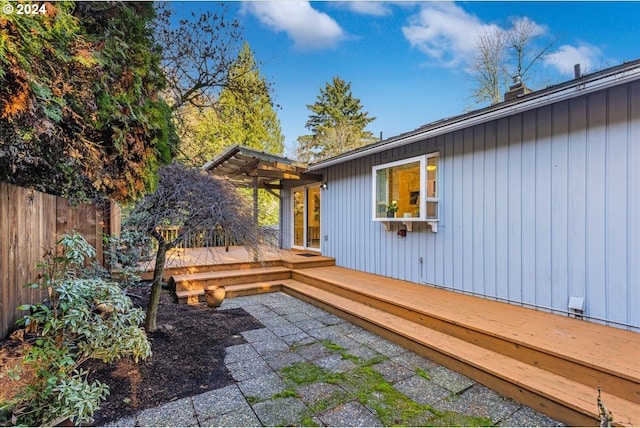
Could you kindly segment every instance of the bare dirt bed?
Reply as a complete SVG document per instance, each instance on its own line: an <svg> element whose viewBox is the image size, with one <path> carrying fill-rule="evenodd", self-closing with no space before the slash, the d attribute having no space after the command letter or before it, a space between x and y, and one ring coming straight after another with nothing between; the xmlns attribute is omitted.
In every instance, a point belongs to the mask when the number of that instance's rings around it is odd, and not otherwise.
<svg viewBox="0 0 640 428"><path fill-rule="evenodd" d="M243 309L220 310L201 306L177 305L169 293L162 293L158 317L158 331L148 335L154 356L137 364L127 358L110 365L94 361L85 366L90 372L90 380L98 379L109 385L111 393L94 416L96 426L131 415L133 411L157 406L163 403L230 385L233 381L224 364L225 347L245 343L240 332L264 327ZM133 303L137 306L146 309L150 289L147 285L131 289ZM15 357L16 341L8 340L0 343L0 355Z"/></svg>

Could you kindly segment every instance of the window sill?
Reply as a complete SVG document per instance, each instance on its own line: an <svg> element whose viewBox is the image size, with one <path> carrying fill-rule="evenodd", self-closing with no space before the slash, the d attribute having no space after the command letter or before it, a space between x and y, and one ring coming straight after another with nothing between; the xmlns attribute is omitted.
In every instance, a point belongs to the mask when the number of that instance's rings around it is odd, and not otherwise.
<svg viewBox="0 0 640 428"><path fill-rule="evenodd" d="M375 220L380 222L384 227L386 231L390 231L392 228L392 223L398 223L400 222L406 226L406 230L410 232L413 231L413 224L417 222L422 223L427 223L430 227L432 232L437 233L438 225L439 220L429 220L418 218L388 218L390 219L379 220Z"/></svg>

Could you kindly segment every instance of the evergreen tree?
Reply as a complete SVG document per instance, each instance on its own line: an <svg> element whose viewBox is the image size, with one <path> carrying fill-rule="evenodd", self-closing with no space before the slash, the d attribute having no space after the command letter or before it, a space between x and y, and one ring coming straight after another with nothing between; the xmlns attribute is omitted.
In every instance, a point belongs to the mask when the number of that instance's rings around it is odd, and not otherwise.
<svg viewBox="0 0 640 428"><path fill-rule="evenodd" d="M181 107L181 121L175 121L178 134L180 137L180 144L178 160L186 165L199 167L211 160L224 151L227 146L228 142L220 133L221 128L220 123L221 120L216 108L212 106L204 107L199 107L189 104Z"/></svg>
<svg viewBox="0 0 640 428"><path fill-rule="evenodd" d="M221 93L218 110L221 118L219 135L228 142L227 146L237 144L275 154L282 154L284 150L284 137L281 131L280 123L273 105L266 79L260 74L259 69L249 45L245 43L230 71L230 88L223 89ZM264 190L258 190L258 223L262 226L279 224L279 204L276 197Z"/></svg>
<svg viewBox="0 0 640 428"><path fill-rule="evenodd" d="M43 13L36 15L7 14L0 16L0 153L0 180L76 199L88 199L102 194L124 202L135 198L156 186L158 164L170 161L176 144L175 134L170 124L170 109L157 95L165 83L159 64L159 56L148 26L155 16L151 3L63 2L45 2Z"/></svg>
<svg viewBox="0 0 640 428"><path fill-rule="evenodd" d="M320 94L315 103L306 107L312 112L305 126L313 133L309 136L302 136L298 138L298 154L300 158L310 162L322 160L365 145L375 141L373 134L365 129L368 124L374 121L376 117L369 117L367 112L362 111L362 106L358 98L353 97L351 90L351 85L336 75L331 83L327 83L324 88L320 88Z"/></svg>
<svg viewBox="0 0 640 428"><path fill-rule="evenodd" d="M269 85L260 72L249 45L245 43L230 68L228 85L223 88L216 105L199 108L192 106L183 107L181 133L183 139L181 150L184 161L195 166L200 166L209 161L228 147L237 144L275 154L281 154L284 149L284 138L271 97Z"/></svg>
<svg viewBox="0 0 640 428"><path fill-rule="evenodd" d="M275 154L282 154L284 147L284 138L271 97L268 83L261 74L249 45L245 43L229 71L228 85L222 89L217 103L213 106L199 108L192 106L183 106L181 134L182 138L181 154L184 162L196 166L200 166L214 158L227 148L237 144ZM278 223L278 203L275 196L261 190L259 194L259 224L264 225L273 225Z"/></svg>
<svg viewBox="0 0 640 428"><path fill-rule="evenodd" d="M220 124L220 135L231 144L237 144L275 154L282 154L284 147L284 138L282 134L279 120L275 111L266 79L261 75L249 45L245 43L230 71L230 87L222 90L220 97L218 110L221 119Z"/></svg>

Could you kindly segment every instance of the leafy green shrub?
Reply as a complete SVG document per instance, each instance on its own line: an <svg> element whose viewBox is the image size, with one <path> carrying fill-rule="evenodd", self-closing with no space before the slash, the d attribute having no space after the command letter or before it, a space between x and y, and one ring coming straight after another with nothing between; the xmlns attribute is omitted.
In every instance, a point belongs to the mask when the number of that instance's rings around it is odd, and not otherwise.
<svg viewBox="0 0 640 428"><path fill-rule="evenodd" d="M19 308L30 313L17 322L24 326L31 345L23 360L24 365L34 368L35 377L25 389L6 403L0 403L0 420L26 425L53 424L69 417L74 423L89 422L102 401L109 392L108 386L98 381L88 384L87 372L79 367L89 359L98 359L110 363L126 356L133 357L136 362L151 355L150 345L144 332L139 326L145 317L142 310L133 308L132 302L118 285L99 278L83 277L85 260L95 255L95 251L80 234L71 234L64 237L58 242L59 252L49 251L39 266L42 270L42 284L31 284L32 287L42 287L47 290L49 300L33 305L24 305Z"/></svg>
<svg viewBox="0 0 640 428"><path fill-rule="evenodd" d="M132 230L125 229L119 236L104 236L103 240L105 245L105 261L109 269L106 269L96 262L86 271L90 273L100 277L107 281L117 282L122 288L126 288L134 286L140 282L140 267L139 265L141 261L149 260L152 249L151 239L144 233Z"/></svg>

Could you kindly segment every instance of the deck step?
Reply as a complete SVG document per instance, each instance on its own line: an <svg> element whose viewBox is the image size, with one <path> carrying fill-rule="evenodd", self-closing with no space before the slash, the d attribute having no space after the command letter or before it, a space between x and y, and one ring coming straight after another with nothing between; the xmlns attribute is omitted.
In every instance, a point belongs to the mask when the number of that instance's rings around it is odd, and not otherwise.
<svg viewBox="0 0 640 428"><path fill-rule="evenodd" d="M252 269L266 267L276 267L283 266L283 260L267 260L269 261L257 262L230 262L226 263L214 262L210 264L179 266L170 266L165 268L163 275L163 280L168 281L172 276L176 276L200 273L214 272L223 271ZM141 280L153 280L153 267L151 264L147 269L142 271L141 276Z"/></svg>
<svg viewBox="0 0 640 428"><path fill-rule="evenodd" d="M286 280L281 282L284 291L296 297L321 307L367 329L424 355L520 402L571 425L584 426L598 424L597 390L592 387L442 332L374 307L296 280ZM624 426L640 425L640 405L603 391L602 396L603 401L613 415L616 425Z"/></svg>
<svg viewBox="0 0 640 428"><path fill-rule="evenodd" d="M282 289L282 280L278 280L274 281L267 281L243 284L225 286L226 298L230 298L258 294L281 291ZM206 303L205 294L205 289L195 289L191 290L186 290L176 291L176 296L179 304L187 304L194 305Z"/></svg>
<svg viewBox="0 0 640 428"><path fill-rule="evenodd" d="M286 259L282 261L282 265L291 269L304 269L322 267L335 266L335 259L319 256L307 257L301 256L297 256L297 257Z"/></svg>
<svg viewBox="0 0 640 428"><path fill-rule="evenodd" d="M287 279L291 278L291 269L280 266L274 267L264 267L248 269L228 270L190 274L172 276L169 281L169 287L177 292L189 290L202 290L209 286L220 285L227 286L241 284Z"/></svg>
<svg viewBox="0 0 640 428"><path fill-rule="evenodd" d="M465 308L463 312L457 307L445 308L452 300L451 292L389 279L388 287L365 287L366 278L344 282L347 273L340 268L318 270L293 271L292 279L309 284L352 301L364 304L435 330L540 368L578 381L594 388L598 388L635 403L640 403L640 377L638 361L637 334L629 332L626 343L621 343L610 337L610 328L595 324L591 326L587 344L572 336L570 325L583 326L581 321L524 308L515 308L499 302L489 301L484 303L482 312L473 313L472 302L473 297L456 294L455 304ZM575 353L576 347L589 348L588 362L581 360ZM529 336L514 332L522 332L522 325L531 325ZM415 292L415 287L420 287L420 297L411 297ZM508 320L499 316L500 312L508 314ZM538 337L534 336L535 331L545 331Z"/></svg>
<svg viewBox="0 0 640 428"><path fill-rule="evenodd" d="M282 280L277 280L273 281L266 281L226 286L226 296L230 298L251 295L282 291Z"/></svg>

